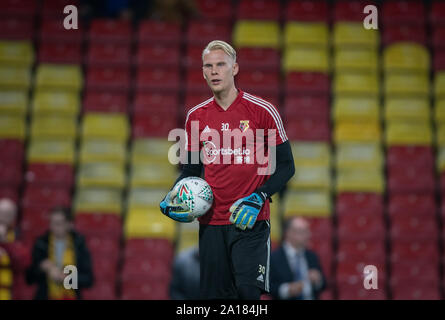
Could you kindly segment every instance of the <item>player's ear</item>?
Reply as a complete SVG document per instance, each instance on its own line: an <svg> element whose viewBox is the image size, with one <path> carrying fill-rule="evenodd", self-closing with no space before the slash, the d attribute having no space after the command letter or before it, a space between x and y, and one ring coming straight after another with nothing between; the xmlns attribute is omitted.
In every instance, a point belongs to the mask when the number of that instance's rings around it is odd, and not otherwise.
<svg viewBox="0 0 445 320"><path fill-rule="evenodd" d="M232 72L233 76L236 76L237 75L239 71L239 67L238 63L235 62L233 65L232 70L233 70Z"/></svg>

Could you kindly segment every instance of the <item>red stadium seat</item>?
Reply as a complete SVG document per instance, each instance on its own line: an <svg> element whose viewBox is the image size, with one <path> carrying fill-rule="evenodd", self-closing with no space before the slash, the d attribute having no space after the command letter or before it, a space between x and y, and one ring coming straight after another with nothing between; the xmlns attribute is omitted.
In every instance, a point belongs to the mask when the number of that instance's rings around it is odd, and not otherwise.
<svg viewBox="0 0 445 320"><path fill-rule="evenodd" d="M389 196L388 213L391 218L400 217L411 215L421 217L435 217L436 211L436 202L433 194L416 194L390 194Z"/></svg>
<svg viewBox="0 0 445 320"><path fill-rule="evenodd" d="M161 281L155 280L151 280L147 281L138 277L133 279L122 282L122 294L121 298L124 300L165 300L169 298L168 290L169 286L169 283Z"/></svg>
<svg viewBox="0 0 445 320"><path fill-rule="evenodd" d="M180 44L182 37L180 24L176 23L151 20L144 20L139 24L138 35L138 44L149 44L151 43L156 45L161 43L164 44Z"/></svg>
<svg viewBox="0 0 445 320"><path fill-rule="evenodd" d="M119 239L122 232L122 224L121 217L114 214L89 213L77 212L75 216L75 226L78 231L88 237L91 236L113 238L117 240Z"/></svg>
<svg viewBox="0 0 445 320"><path fill-rule="evenodd" d="M88 69L86 79L86 88L87 90L115 92L123 93L127 93L130 87L130 76L128 68L108 67L102 67L90 66Z"/></svg>
<svg viewBox="0 0 445 320"><path fill-rule="evenodd" d="M64 188L69 188L73 185L74 177L74 170L72 166L67 164L33 163L29 163L25 176L28 185L43 186L56 186Z"/></svg>
<svg viewBox="0 0 445 320"><path fill-rule="evenodd" d="M308 222L312 237L316 238L317 239L331 239L333 230L332 229L332 222L330 218L306 218L307 222Z"/></svg>
<svg viewBox="0 0 445 320"><path fill-rule="evenodd" d="M112 44L110 43L121 44L130 44L132 40L133 33L130 21L121 20L107 19L93 19L91 22L90 28L88 36L89 36L90 43L98 42Z"/></svg>
<svg viewBox="0 0 445 320"><path fill-rule="evenodd" d="M0 139L0 154L2 155L1 160L2 163L20 163L23 161L25 149L24 151L24 145L22 141L15 139Z"/></svg>
<svg viewBox="0 0 445 320"><path fill-rule="evenodd" d="M372 216L374 217L383 214L383 199L382 195L374 193L352 193L347 192L345 193L341 193L337 195L336 207L337 215L341 218L345 216L354 216L358 215L363 216Z"/></svg>
<svg viewBox="0 0 445 320"><path fill-rule="evenodd" d="M86 61L87 65L99 66L108 67L129 67L130 63L130 46L126 44L115 44L91 43L88 50L86 57Z"/></svg>
<svg viewBox="0 0 445 320"><path fill-rule="evenodd" d="M445 49L436 49L434 53L434 63L433 61L434 72L444 71L445 69Z"/></svg>
<svg viewBox="0 0 445 320"><path fill-rule="evenodd" d="M250 72L240 72L235 80L238 85L242 90L253 94L259 96L278 95L280 92L280 81L278 72L270 72L257 70Z"/></svg>
<svg viewBox="0 0 445 320"><path fill-rule="evenodd" d="M0 19L0 39L17 40L32 40L34 37L34 29L33 20L25 20L18 18L5 18Z"/></svg>
<svg viewBox="0 0 445 320"><path fill-rule="evenodd" d="M170 241L166 239L146 238L134 238L132 239L128 239L125 244L124 257L127 260L132 260L139 257L143 255L152 256L165 261L171 262L173 258L174 250L173 245Z"/></svg>
<svg viewBox="0 0 445 320"><path fill-rule="evenodd" d="M391 220L390 237L393 239L407 239L405 240L425 239L435 241L437 241L439 232L438 227L435 216L424 216L404 214L402 215L397 215L392 217Z"/></svg>
<svg viewBox="0 0 445 320"><path fill-rule="evenodd" d="M178 120L175 114L171 114L168 118L163 114L148 114L146 115L138 115L133 118L133 128L132 126L133 139L148 137L167 137L170 131L170 130L183 127L183 124L179 125Z"/></svg>
<svg viewBox="0 0 445 320"><path fill-rule="evenodd" d="M352 240L377 239L384 239L385 235L385 228L383 219L382 215L377 213L374 215L362 215L358 214L339 217L338 221L337 234L340 240L345 240L347 239Z"/></svg>
<svg viewBox="0 0 445 320"><path fill-rule="evenodd" d="M116 256L117 258L116 252L114 252L108 256L103 254L97 255L96 252L91 252L92 259L93 271L95 278L98 282L105 282L103 281L114 283L116 280L118 274L117 269L117 262ZM111 239L115 242L118 243L115 239Z"/></svg>
<svg viewBox="0 0 445 320"><path fill-rule="evenodd" d="M92 288L84 289L82 292L82 298L85 300L115 300L118 298L115 291L115 283L109 282L111 281L98 282L96 281L93 286Z"/></svg>
<svg viewBox="0 0 445 320"><path fill-rule="evenodd" d="M196 69L191 69L187 71L186 80L186 92L190 94L196 94L198 93L203 94L207 93L209 96L211 93L206 81L203 77L203 73L202 70Z"/></svg>
<svg viewBox="0 0 445 320"><path fill-rule="evenodd" d="M180 107L181 110L187 111L195 106L196 106L201 103L208 100L212 95L209 89L209 92L199 93L193 94L195 93L187 93L185 99L185 108Z"/></svg>
<svg viewBox="0 0 445 320"><path fill-rule="evenodd" d="M354 1L344 0L338 0L335 2L334 9L333 18L335 22L342 21L354 21L358 22L359 20L361 23L366 16L367 15L363 13L363 9L368 5L375 5L375 1L370 1L358 0Z"/></svg>
<svg viewBox="0 0 445 320"><path fill-rule="evenodd" d="M437 0L432 2L431 6L430 15L430 21L433 26L444 25L445 25L445 3L442 1Z"/></svg>
<svg viewBox="0 0 445 320"><path fill-rule="evenodd" d="M300 94L309 95L329 95L330 91L330 82L328 74L313 72L289 72L286 77L285 90L287 96Z"/></svg>
<svg viewBox="0 0 445 320"><path fill-rule="evenodd" d="M178 109L178 95L174 94L167 94L152 92L147 93L143 92L138 92L134 98L133 107L133 114L137 117L140 115L154 114L158 113L162 114L167 113L172 114L177 113Z"/></svg>
<svg viewBox="0 0 445 320"><path fill-rule="evenodd" d="M93 260L117 261L119 257L120 251L119 242L115 240L117 239L90 235L92 236L86 237L87 246L90 252L93 257Z"/></svg>
<svg viewBox="0 0 445 320"><path fill-rule="evenodd" d="M11 200L16 203L18 203L19 197L18 191L19 193L19 191L17 186L11 186L7 185L5 186L0 186L0 199L6 198Z"/></svg>
<svg viewBox="0 0 445 320"><path fill-rule="evenodd" d="M48 63L71 64L81 64L82 62L81 43L72 43L64 42L58 43L42 42L39 48L38 57L39 63Z"/></svg>
<svg viewBox="0 0 445 320"><path fill-rule="evenodd" d="M390 282L391 286L396 286L404 282L410 283L414 286L417 286L419 284L430 284L430 286L436 285L440 282L439 267L440 266L429 263L415 263L417 262L409 263L400 262L392 264L391 269L391 277Z"/></svg>
<svg viewBox="0 0 445 320"><path fill-rule="evenodd" d="M396 169L401 167L403 165L404 167L411 166L409 167L421 168L432 171L434 169L434 165L435 161L432 148L427 146L390 146L387 151L387 164L388 170Z"/></svg>
<svg viewBox="0 0 445 320"><path fill-rule="evenodd" d="M284 16L286 20L307 21L314 21L329 22L329 10L328 6L327 1L323 0L299 0L297 1L289 1L287 6L284 11Z"/></svg>
<svg viewBox="0 0 445 320"><path fill-rule="evenodd" d="M107 92L98 92L91 90L87 90L84 97L83 106L83 112L99 112L128 113L128 98L127 94L123 93Z"/></svg>
<svg viewBox="0 0 445 320"><path fill-rule="evenodd" d="M417 26L418 25L411 25L409 24L405 25L401 25L395 24L397 25L389 25L385 27L383 34L382 41L384 46L387 46L393 43L398 42L413 42L418 43L422 45L427 45L427 39L425 26L421 25Z"/></svg>
<svg viewBox="0 0 445 320"><path fill-rule="evenodd" d="M162 280L167 281L171 276L171 271L169 267L163 259L158 259L157 257L141 256L139 257L135 257L131 259L126 259L123 266L122 273L122 281L124 282L128 279L139 277L147 279L149 278L158 280Z"/></svg>
<svg viewBox="0 0 445 320"><path fill-rule="evenodd" d="M239 48L237 52L237 61L243 70L254 70L275 71L280 69L280 56L279 51L271 48L251 48L246 47L242 48Z"/></svg>
<svg viewBox="0 0 445 320"><path fill-rule="evenodd" d="M158 44L140 44L137 51L136 58L136 65L139 67L164 67L179 68L180 56L179 44Z"/></svg>
<svg viewBox="0 0 445 320"><path fill-rule="evenodd" d="M201 46L201 50L203 50L205 45L207 45L211 41L217 39L222 40L228 42L231 40L231 29L230 24L226 23L218 23L198 21L192 21L188 24L188 28L185 36L185 40L188 45L197 45Z"/></svg>
<svg viewBox="0 0 445 320"><path fill-rule="evenodd" d="M42 42L49 42L77 44L82 44L84 37L84 31L80 22L77 29L66 30L63 25L63 20L59 18L60 19L43 19L42 24L40 30L39 37Z"/></svg>
<svg viewBox="0 0 445 320"><path fill-rule="evenodd" d="M71 196L69 187L65 188L51 186L47 186L43 187L38 185L28 184L25 189L24 194L22 200L22 205L25 207L42 207L50 209L57 206L65 206L69 207L71 204Z"/></svg>
<svg viewBox="0 0 445 320"><path fill-rule="evenodd" d="M386 274L386 264L379 261L373 261L364 256L360 261L348 261L346 260L338 263L336 270L336 279L339 290L343 283L347 283L350 285L355 285L364 288L363 284L365 277L365 266L370 265L374 265L377 269L377 283L379 288L383 289L387 275Z"/></svg>
<svg viewBox="0 0 445 320"><path fill-rule="evenodd" d="M44 0L43 2L42 15L43 19L54 18L60 17L63 12L64 14L64 10L65 6L69 5L73 5L79 8L78 3L79 5L79 1L73 0L75 1L59 0Z"/></svg>
<svg viewBox="0 0 445 320"><path fill-rule="evenodd" d="M387 293L383 283L378 285L378 289L370 289L368 290L364 288L362 280L356 281L350 280L352 281L346 281L338 283L337 282L338 299L341 300L383 300L387 299Z"/></svg>
<svg viewBox="0 0 445 320"><path fill-rule="evenodd" d="M279 20L281 15L280 2L276 1L260 0L241 0L238 7L237 14L237 18L240 19L266 20Z"/></svg>
<svg viewBox="0 0 445 320"><path fill-rule="evenodd" d="M433 286L430 284L414 284L410 282L407 283L403 282L391 287L392 295L393 300L440 300L440 294L439 285Z"/></svg>
<svg viewBox="0 0 445 320"><path fill-rule="evenodd" d="M390 259L392 264L400 263L401 262L410 263L414 262L418 263L425 262L425 263L438 264L439 260L439 255L437 242L429 240L423 239L410 240L406 239L393 239L391 245L391 250Z"/></svg>
<svg viewBox="0 0 445 320"><path fill-rule="evenodd" d="M285 118L294 118L299 117L308 118L329 119L330 111L329 100L327 96L302 96L287 96L285 99L285 105L284 112Z"/></svg>
<svg viewBox="0 0 445 320"><path fill-rule="evenodd" d="M34 298L36 289L36 285L27 285L26 280L24 274L23 276L14 277L14 286L13 299L16 300L31 300Z"/></svg>
<svg viewBox="0 0 445 320"><path fill-rule="evenodd" d="M409 1L397 0L393 0L389 1L384 1L382 8L382 21L385 26L392 25L405 25L410 24L418 26L423 26L425 23L425 9L422 1L413 0Z"/></svg>
<svg viewBox="0 0 445 320"><path fill-rule="evenodd" d="M206 0L196 0L197 4L200 14L200 18L205 20L214 21L226 22L230 22L232 18L233 10L232 6L230 1Z"/></svg>
<svg viewBox="0 0 445 320"><path fill-rule="evenodd" d="M23 209L21 222L20 227L22 239L26 244L33 245L35 239L44 234L48 230L49 226L49 220L50 208L44 207L29 207Z"/></svg>
<svg viewBox="0 0 445 320"><path fill-rule="evenodd" d="M442 26L437 26L432 28L432 39L431 37L432 46L435 51L435 52L439 49L445 50L445 24Z"/></svg>
<svg viewBox="0 0 445 320"><path fill-rule="evenodd" d="M315 141L330 141L330 136L329 121L321 121L318 119L303 119L299 118L291 119L288 118L283 120L287 123L285 123L286 133L290 140Z"/></svg>
<svg viewBox="0 0 445 320"><path fill-rule="evenodd" d="M0 2L0 15L1 19L6 18L20 18L25 20L28 19L33 19L36 15L38 11L38 2L34 0L4 0Z"/></svg>
<svg viewBox="0 0 445 320"><path fill-rule="evenodd" d="M312 234L311 239L309 244L309 248L315 252L318 256L320 260L322 269L325 275L329 279L332 274L332 262L333 254L332 243L330 238L317 237Z"/></svg>
<svg viewBox="0 0 445 320"><path fill-rule="evenodd" d="M433 193L435 189L435 182L432 168L420 168L400 166L398 167L394 167L388 170L388 188L389 192L412 193Z"/></svg>
<svg viewBox="0 0 445 320"><path fill-rule="evenodd" d="M338 247L336 259L340 263L364 262L368 264L374 265L379 264L385 264L386 258L385 242L383 238L379 240L368 240L368 241L359 239L357 240L340 240L338 243Z"/></svg>
<svg viewBox="0 0 445 320"><path fill-rule="evenodd" d="M334 297L333 290L329 288L328 288L321 292L321 293L319 297L320 300L334 300Z"/></svg>
<svg viewBox="0 0 445 320"><path fill-rule="evenodd" d="M138 69L137 75L136 90L141 91L169 92L176 92L180 89L179 78L179 73L177 69L163 68L142 68Z"/></svg>
<svg viewBox="0 0 445 320"><path fill-rule="evenodd" d="M186 55L182 62L184 66L187 70L189 72L197 71L198 69L201 74L202 74L202 69L203 63L202 58L203 46L201 45L187 45Z"/></svg>

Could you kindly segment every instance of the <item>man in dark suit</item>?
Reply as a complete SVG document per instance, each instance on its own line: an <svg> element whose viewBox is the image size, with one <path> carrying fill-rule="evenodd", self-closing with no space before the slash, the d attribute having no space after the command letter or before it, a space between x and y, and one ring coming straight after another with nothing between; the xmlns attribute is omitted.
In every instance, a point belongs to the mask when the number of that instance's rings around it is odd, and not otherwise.
<svg viewBox="0 0 445 320"><path fill-rule="evenodd" d="M317 299L326 286L326 281L318 257L316 253L306 248L310 237L309 223L301 217L294 217L284 222L283 229L283 238L282 245L273 252L271 256L271 269L270 273L271 289L271 293L274 299L293 300L308 300Z"/></svg>

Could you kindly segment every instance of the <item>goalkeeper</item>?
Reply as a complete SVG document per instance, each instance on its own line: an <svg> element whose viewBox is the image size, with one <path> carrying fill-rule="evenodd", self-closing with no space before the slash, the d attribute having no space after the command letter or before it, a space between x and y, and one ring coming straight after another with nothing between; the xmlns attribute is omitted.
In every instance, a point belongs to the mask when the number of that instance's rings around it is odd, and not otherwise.
<svg viewBox="0 0 445 320"><path fill-rule="evenodd" d="M199 218L200 296L204 299L241 299L258 300L263 292L269 292L270 222L269 202L272 195L282 189L295 172L292 153L281 118L276 108L267 101L236 88L234 78L239 72L235 50L225 42L216 40L209 43L202 53L203 67L203 75L214 96L190 109L186 117L185 127L186 133L186 147L188 162L182 166L182 172L175 183L186 177L193 176L200 176L204 168L204 178L213 190L214 200L212 207L205 215ZM191 221L188 207L184 204L173 204L171 199L175 196L170 191L160 205L162 213L177 221L184 222ZM253 133L262 131L267 138L249 143L244 140L229 139L230 145L221 147L212 137L216 134L223 136L229 132L247 134L250 129ZM275 171L271 174L258 174L264 166L257 158L261 150L270 157L275 153ZM195 129L199 130L199 139L191 132ZM207 134L212 134L211 138L205 138Z"/></svg>

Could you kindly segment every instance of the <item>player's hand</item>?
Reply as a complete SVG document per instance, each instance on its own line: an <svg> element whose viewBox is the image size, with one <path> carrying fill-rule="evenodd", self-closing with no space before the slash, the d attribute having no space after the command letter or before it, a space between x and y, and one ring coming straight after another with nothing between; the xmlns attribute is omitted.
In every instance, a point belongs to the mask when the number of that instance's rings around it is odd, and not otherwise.
<svg viewBox="0 0 445 320"><path fill-rule="evenodd" d="M237 227L243 230L247 228L251 229L256 221L257 217L261 210L265 202L265 198L261 194L257 193L252 193L252 194L244 198L238 200L231 206L229 211L232 213L229 220L233 224Z"/></svg>
<svg viewBox="0 0 445 320"><path fill-rule="evenodd" d="M185 203L174 203L173 200L176 196L176 192L172 189L160 203L160 209L163 214L176 221L181 222L193 222L194 218L190 209Z"/></svg>

